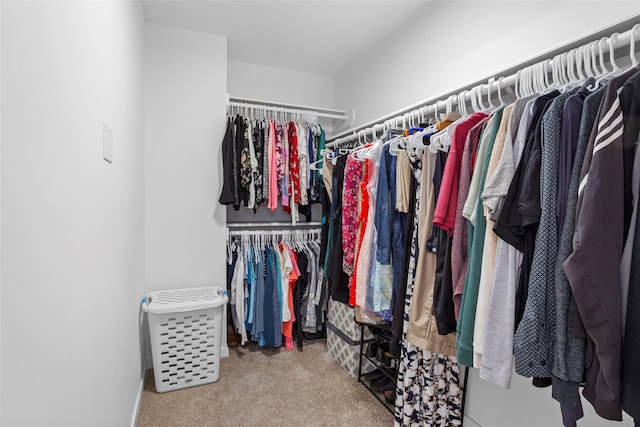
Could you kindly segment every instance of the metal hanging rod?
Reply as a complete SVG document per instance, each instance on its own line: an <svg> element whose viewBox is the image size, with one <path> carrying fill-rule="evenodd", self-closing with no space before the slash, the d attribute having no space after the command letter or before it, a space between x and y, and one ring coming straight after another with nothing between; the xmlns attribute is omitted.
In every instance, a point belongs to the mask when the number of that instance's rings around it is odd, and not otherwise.
<svg viewBox="0 0 640 427"><path fill-rule="evenodd" d="M347 115L345 111L341 110L319 107L308 106L267 101L236 97L232 97L228 95L227 108L231 107L245 109L249 111L272 113L290 114L295 115L303 115L308 114L316 116L320 118L326 118L336 120L347 120Z"/></svg>
<svg viewBox="0 0 640 427"><path fill-rule="evenodd" d="M290 224L292 223L278 222L247 222L245 223L228 223L227 226L229 228L248 228L246 227L255 228L277 228L285 230L293 230L307 228L318 228L322 226L322 222L300 222L295 225Z"/></svg>
<svg viewBox="0 0 640 427"><path fill-rule="evenodd" d="M586 69L599 63L595 60L585 60L579 55L585 55L588 49L597 49L600 56L599 66L602 66L602 56L607 53L606 63L611 66L615 60L615 51L623 47L634 48L640 34L640 16L636 16L574 40L529 59L489 77L474 82L453 91L444 92L406 107L333 136L326 145L327 149L351 143L367 136L375 136L387 129L401 126L406 128L408 124L430 117L439 111L453 111L452 107L470 102L474 105L482 100L482 96L496 94L495 84L499 91L518 90L518 86L532 79L530 74L536 71L541 73L543 79L547 80L550 73L554 74L564 67L563 73L572 72L584 62ZM628 49L625 54L628 58L631 53ZM572 60L567 61L567 56L573 56Z"/></svg>
<svg viewBox="0 0 640 427"><path fill-rule="evenodd" d="M269 230L229 230L228 233L227 240L231 237L238 237L261 238L259 239L267 238L288 239L293 238L299 240L317 240L321 238L321 228L314 228L312 229L283 229L277 230L273 229Z"/></svg>

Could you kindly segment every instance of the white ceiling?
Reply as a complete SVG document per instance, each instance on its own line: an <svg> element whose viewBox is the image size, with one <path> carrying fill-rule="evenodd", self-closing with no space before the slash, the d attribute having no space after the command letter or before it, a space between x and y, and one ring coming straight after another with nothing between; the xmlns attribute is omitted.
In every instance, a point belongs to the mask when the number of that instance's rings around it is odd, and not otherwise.
<svg viewBox="0 0 640 427"><path fill-rule="evenodd" d="M376 45L409 21L429 0L366 1L362 0L340 1L279 1L263 0L259 1L175 0L142 0L143 10L147 21L228 37L228 59L233 60L330 76L334 75L352 59Z"/></svg>

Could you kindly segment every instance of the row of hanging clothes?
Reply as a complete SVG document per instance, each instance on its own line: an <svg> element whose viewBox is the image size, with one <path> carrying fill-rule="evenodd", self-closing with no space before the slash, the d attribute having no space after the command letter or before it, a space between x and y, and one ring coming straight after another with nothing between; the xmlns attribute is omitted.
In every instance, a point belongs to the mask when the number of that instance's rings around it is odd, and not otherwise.
<svg viewBox="0 0 640 427"><path fill-rule="evenodd" d="M222 143L223 171L223 186L219 199L219 203L232 206L236 211L243 207L256 211L262 206L274 212L280 207L291 216L291 220L294 225L299 221L299 216L303 215L307 222L311 221L312 213L311 204L320 203L320 175L318 169L318 160L325 143L325 132L319 124L316 117L302 113L289 116L283 113L278 119L252 110L242 109L236 114L228 110L225 134Z"/></svg>
<svg viewBox="0 0 640 427"><path fill-rule="evenodd" d="M406 131L399 137L390 132L370 143L360 143L354 149L323 164L322 173L330 201L322 210L327 219L322 244L326 249L323 267L333 299L354 305L370 323L389 322L395 338L390 351L400 359L396 393L395 425L460 425L463 419L460 366L479 368L480 378L508 389L514 366L516 374L533 379L533 386L552 388L552 397L561 404L564 426L574 426L583 415L579 389L601 417L621 421L623 410L640 422L640 312L632 308L640 306L640 238L636 237L640 180L640 153L636 150L640 127L640 70L635 59L625 72L612 61L613 70L572 63L570 68L558 58L553 62L552 78L547 77L547 63L536 64L523 72L514 102L503 102L499 86L499 105L483 105L481 91L471 93L472 111L467 111L465 92L458 97L459 118L450 115L430 126Z"/></svg>
<svg viewBox="0 0 640 427"><path fill-rule="evenodd" d="M320 251L320 231L311 229L301 230L241 230L231 232L227 240L227 286L231 315L235 331L241 338L241 346L251 341L262 347L285 347L288 351L294 348L294 342L302 349L304 338L313 339L325 336L325 323L328 299L328 294L321 274L318 268Z"/></svg>

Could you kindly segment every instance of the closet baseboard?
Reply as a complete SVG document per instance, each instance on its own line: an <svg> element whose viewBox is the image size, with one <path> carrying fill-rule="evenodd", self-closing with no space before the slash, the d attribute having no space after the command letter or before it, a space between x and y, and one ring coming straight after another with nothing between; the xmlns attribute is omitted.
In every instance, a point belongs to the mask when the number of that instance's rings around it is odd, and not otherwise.
<svg viewBox="0 0 640 427"><path fill-rule="evenodd" d="M145 367L143 376L140 382L138 389L131 419L130 427L137 427L138 418L140 413L142 400L143 396L144 386L148 373L147 367Z"/></svg>
<svg viewBox="0 0 640 427"><path fill-rule="evenodd" d="M467 415L465 413L463 423L464 427L483 427L473 419Z"/></svg>

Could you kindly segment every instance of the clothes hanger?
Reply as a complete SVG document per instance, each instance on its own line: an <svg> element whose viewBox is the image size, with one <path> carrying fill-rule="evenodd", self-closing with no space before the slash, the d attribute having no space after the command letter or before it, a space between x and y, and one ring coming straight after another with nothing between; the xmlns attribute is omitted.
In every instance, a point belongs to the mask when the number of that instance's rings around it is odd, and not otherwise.
<svg viewBox="0 0 640 427"><path fill-rule="evenodd" d="M583 46L582 51L582 59L583 69L585 77L585 80L594 74L592 67L591 54L590 44Z"/></svg>
<svg viewBox="0 0 640 427"><path fill-rule="evenodd" d="M583 52L584 51L584 47L580 46L582 47L577 48L575 53L576 57L576 62L575 62L578 79L578 82L583 82L586 80L584 66L585 68Z"/></svg>
<svg viewBox="0 0 640 427"><path fill-rule="evenodd" d="M506 104L502 96L502 82L504 78L503 76L502 76L498 78L497 83L497 89L498 89L497 93L499 104L499 105L503 107L507 105Z"/></svg>
<svg viewBox="0 0 640 427"><path fill-rule="evenodd" d="M527 94L530 96L535 94L536 93L534 84L533 67L532 65L525 70L526 82L526 86Z"/></svg>
<svg viewBox="0 0 640 427"><path fill-rule="evenodd" d="M473 87L473 88L469 90L471 105L473 112L479 112L480 108L477 102L477 98L475 93L477 89L475 88L477 87Z"/></svg>
<svg viewBox="0 0 640 427"><path fill-rule="evenodd" d="M462 117L468 117L468 116L465 103L465 97L466 91L461 91L457 96L457 107L459 112Z"/></svg>
<svg viewBox="0 0 640 427"><path fill-rule="evenodd" d="M552 60L548 59L542 62L541 67L541 71L544 84L545 88L545 91L549 91L553 83L549 71L550 66L551 68L551 61Z"/></svg>
<svg viewBox="0 0 640 427"><path fill-rule="evenodd" d="M597 42L594 41L584 46L583 54L585 67L586 81L589 81L589 79L594 79L592 84L585 86L589 91L595 90L595 77L601 73L597 68L597 62L595 52L596 52L595 47L597 46Z"/></svg>
<svg viewBox="0 0 640 427"><path fill-rule="evenodd" d="M550 89L556 89L562 85L560 67L561 69L561 62L560 55L556 55L551 61L552 73L552 81Z"/></svg>
<svg viewBox="0 0 640 427"><path fill-rule="evenodd" d="M560 84L555 88L561 92L566 90L570 87L574 85L574 83L577 79L573 71L573 50L563 53L560 57L560 63L559 76L561 77Z"/></svg>
<svg viewBox="0 0 640 427"><path fill-rule="evenodd" d="M452 133L455 128L455 123L459 122L461 118L459 118L452 123L445 129L431 136L428 144L423 139L419 140L422 146L428 145L430 151L434 153L438 150L445 152L447 152L452 140ZM450 95L446 101L446 115L450 116L453 111L453 100L458 100L458 95Z"/></svg>
<svg viewBox="0 0 640 427"><path fill-rule="evenodd" d="M637 24L632 27L630 35L630 51L629 55L631 59L631 67L635 68L636 67L638 66L639 62L637 58L636 59L635 48L635 35L636 31L640 28L640 24Z"/></svg>
<svg viewBox="0 0 640 427"><path fill-rule="evenodd" d="M590 77L595 77L599 76L602 72L602 70L597 68L599 67L597 55L598 41L594 41L589 44L589 50L588 48L591 63L590 67L593 73Z"/></svg>
<svg viewBox="0 0 640 427"><path fill-rule="evenodd" d="M605 65L604 55L603 44L607 42L607 37L603 37L598 41L598 45L599 61L602 72L601 76L606 75L604 74L610 73L609 72Z"/></svg>
<svg viewBox="0 0 640 427"><path fill-rule="evenodd" d="M523 94L521 92L521 70L517 70L514 83L514 90L516 98L517 99L523 98Z"/></svg>
<svg viewBox="0 0 640 427"><path fill-rule="evenodd" d="M483 96L482 92L485 85L481 83L478 87L477 96L478 94L478 103L482 111L484 112L489 110L489 106L485 105L484 103Z"/></svg>
<svg viewBox="0 0 640 427"><path fill-rule="evenodd" d="M609 60L613 68L612 73L611 71L610 77L614 77L622 73L622 70L615 61L615 47L614 43L616 38L619 37L619 33L613 33L608 40L609 44Z"/></svg>
<svg viewBox="0 0 640 427"><path fill-rule="evenodd" d="M518 80L518 88L519 96L521 97L525 97L529 96L526 85L527 83L527 72L526 74L527 68L520 70L517 72Z"/></svg>
<svg viewBox="0 0 640 427"><path fill-rule="evenodd" d="M494 111L498 108L493 103L491 99L491 87L495 80L495 77L491 77L488 81L487 86L487 97L488 107L486 111L484 112L489 113L495 112Z"/></svg>

